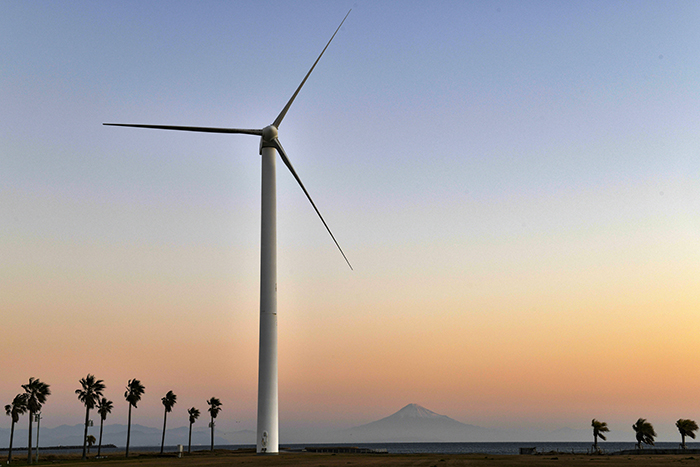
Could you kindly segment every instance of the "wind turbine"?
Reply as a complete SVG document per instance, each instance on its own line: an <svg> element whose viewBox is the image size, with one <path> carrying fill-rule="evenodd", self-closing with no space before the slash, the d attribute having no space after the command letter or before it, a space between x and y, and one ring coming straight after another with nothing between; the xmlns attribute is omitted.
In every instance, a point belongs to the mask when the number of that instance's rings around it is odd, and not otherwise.
<svg viewBox="0 0 700 467"><path fill-rule="evenodd" d="M277 294L276 268L276 154L278 153L308 199L351 270L352 266L347 258L292 165L278 138L278 128L301 89L349 14L350 9L292 96L273 123L261 129L247 129L138 124L104 123L102 125L142 128L217 133L246 134L260 136L260 153L262 161L261 216L260 322L257 427L257 454L277 454L279 449L278 424Z"/></svg>

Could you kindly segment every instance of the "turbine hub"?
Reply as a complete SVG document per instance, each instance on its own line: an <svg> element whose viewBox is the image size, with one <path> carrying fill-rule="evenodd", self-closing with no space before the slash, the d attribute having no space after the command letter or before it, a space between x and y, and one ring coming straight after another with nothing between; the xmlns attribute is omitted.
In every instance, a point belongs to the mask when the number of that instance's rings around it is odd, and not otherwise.
<svg viewBox="0 0 700 467"><path fill-rule="evenodd" d="M278 129L273 125L269 125L262 130L262 137L263 141L268 142L270 142L274 140L274 139L278 137Z"/></svg>

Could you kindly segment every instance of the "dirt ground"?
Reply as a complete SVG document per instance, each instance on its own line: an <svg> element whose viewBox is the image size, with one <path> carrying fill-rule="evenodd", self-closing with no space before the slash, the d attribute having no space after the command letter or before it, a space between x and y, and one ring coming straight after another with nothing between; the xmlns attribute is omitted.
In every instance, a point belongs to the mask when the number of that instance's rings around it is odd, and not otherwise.
<svg viewBox="0 0 700 467"><path fill-rule="evenodd" d="M540 467L569 466L609 467L620 466L650 467L663 466L700 466L700 456L686 455L635 455L631 456L609 455L598 456L565 454L524 455L428 454L324 454L295 452L269 456L259 456L252 452L242 452L222 450L216 450L213 454L207 451L194 453L178 459L175 455L135 454L126 459L122 457L112 456L102 459L90 458L86 461L81 461L78 455L48 455L41 459L39 465L83 466L90 465L150 467L178 465L184 467L229 466L261 467L270 466L327 467L399 466L404 467L491 466L495 467L506 466ZM16 457L12 464L26 465L26 458Z"/></svg>

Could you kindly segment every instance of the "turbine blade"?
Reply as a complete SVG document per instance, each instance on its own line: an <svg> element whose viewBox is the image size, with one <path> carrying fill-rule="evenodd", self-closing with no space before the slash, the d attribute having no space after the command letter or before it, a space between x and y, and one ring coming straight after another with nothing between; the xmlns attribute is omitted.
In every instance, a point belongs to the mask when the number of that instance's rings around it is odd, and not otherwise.
<svg viewBox="0 0 700 467"><path fill-rule="evenodd" d="M180 126L164 125L136 124L104 123L102 124L106 126L115 126L140 128L157 129L172 130L198 132L215 133L242 134L249 134L251 135L262 136L262 130L250 129L221 128L203 127Z"/></svg>
<svg viewBox="0 0 700 467"><path fill-rule="evenodd" d="M301 83L281 112L274 121L273 125L278 128L290 107L311 73L333 39L341 27L351 10L349 10L334 33L309 71L306 75Z"/></svg>
<svg viewBox="0 0 700 467"><path fill-rule="evenodd" d="M282 160L294 177L298 183L308 199L324 225L351 270L354 270L348 259L319 211L294 168L277 138L274 138L271 142L279 153Z"/></svg>

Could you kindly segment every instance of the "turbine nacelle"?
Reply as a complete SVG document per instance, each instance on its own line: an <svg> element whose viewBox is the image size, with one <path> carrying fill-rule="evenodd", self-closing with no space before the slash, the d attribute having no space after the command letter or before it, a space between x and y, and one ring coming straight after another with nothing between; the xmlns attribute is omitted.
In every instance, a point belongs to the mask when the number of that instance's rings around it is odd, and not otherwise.
<svg viewBox="0 0 700 467"><path fill-rule="evenodd" d="M272 124L262 129L262 133L261 137L259 151L262 156L262 149L265 147L272 147L277 148L277 145L275 145L278 135L278 131L277 127L273 124Z"/></svg>
<svg viewBox="0 0 700 467"><path fill-rule="evenodd" d="M271 142L273 140L278 137L278 131L277 127L273 125L270 125L262 129L262 137L263 141L267 142Z"/></svg>

